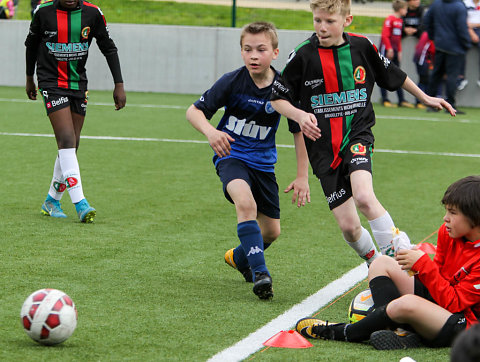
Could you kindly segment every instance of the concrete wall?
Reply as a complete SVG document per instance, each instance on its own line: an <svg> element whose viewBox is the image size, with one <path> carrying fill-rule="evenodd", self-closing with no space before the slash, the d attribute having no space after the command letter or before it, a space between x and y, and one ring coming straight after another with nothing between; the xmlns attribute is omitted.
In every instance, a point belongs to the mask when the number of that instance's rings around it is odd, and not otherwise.
<svg viewBox="0 0 480 362"><path fill-rule="evenodd" d="M239 50L239 29L129 24L109 24L111 35L118 46L126 91L163 92L191 94L200 94L224 73L243 65ZM0 85L23 86L25 81L24 41L28 31L29 22L25 21L10 20L0 22L0 34L4 34L0 54L0 62L2 69L0 76ZM90 89L112 90L112 79L105 60L93 41L87 66ZM470 82L464 91L457 93L457 106L479 106L480 88L475 84L479 76L479 50L475 49L468 52L467 67L467 78ZM309 36L313 31L299 31L279 30L280 55L273 65L279 70L283 69L288 55L293 48ZM404 51L402 67L413 80L417 82L417 75L412 59L415 40L410 38L404 41ZM381 93L377 88L374 92L374 101L378 101ZM370 39L377 45L379 35L371 35ZM397 98L394 93L390 100L395 102ZM407 100L414 101L408 95Z"/></svg>

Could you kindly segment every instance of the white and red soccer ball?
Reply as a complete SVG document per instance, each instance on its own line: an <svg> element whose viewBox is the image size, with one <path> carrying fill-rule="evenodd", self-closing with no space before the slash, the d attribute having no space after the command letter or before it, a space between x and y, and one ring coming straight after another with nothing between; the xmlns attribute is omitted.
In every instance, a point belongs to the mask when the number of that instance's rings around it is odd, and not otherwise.
<svg viewBox="0 0 480 362"><path fill-rule="evenodd" d="M53 345L61 343L70 337L76 328L78 315L74 302L69 296L60 290L52 289L42 289L34 292L26 299L22 307L20 315L25 332L34 340L45 345Z"/></svg>

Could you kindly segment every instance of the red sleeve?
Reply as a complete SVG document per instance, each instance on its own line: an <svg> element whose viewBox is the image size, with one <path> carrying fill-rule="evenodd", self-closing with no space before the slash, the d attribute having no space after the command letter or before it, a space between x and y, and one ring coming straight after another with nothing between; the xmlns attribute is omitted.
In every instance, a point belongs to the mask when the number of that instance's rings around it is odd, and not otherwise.
<svg viewBox="0 0 480 362"><path fill-rule="evenodd" d="M449 267L449 262L454 265L455 255L450 244L454 241L449 237L443 224L438 233L437 248L437 252L433 261L426 253L413 265L412 270L418 272L417 276L422 283L426 286L437 304L452 313L457 313L466 310L480 302L480 263L478 257L472 259L457 270L452 272L452 276L447 280L440 274L440 269ZM462 253L461 248L456 252Z"/></svg>
<svg viewBox="0 0 480 362"><path fill-rule="evenodd" d="M381 36L381 41L383 45L384 45L386 50L392 49L391 41L390 41L392 34L393 24L391 20L391 16L388 16L385 20L383 26Z"/></svg>

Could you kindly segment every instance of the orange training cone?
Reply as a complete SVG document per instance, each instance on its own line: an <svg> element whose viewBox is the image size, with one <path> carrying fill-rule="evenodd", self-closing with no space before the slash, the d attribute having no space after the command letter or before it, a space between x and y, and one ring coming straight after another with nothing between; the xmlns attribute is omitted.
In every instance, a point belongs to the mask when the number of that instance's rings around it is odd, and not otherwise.
<svg viewBox="0 0 480 362"><path fill-rule="evenodd" d="M290 330L288 331L282 331L278 333L262 344L270 347L295 348L309 348L314 346L309 342L301 335L296 331Z"/></svg>

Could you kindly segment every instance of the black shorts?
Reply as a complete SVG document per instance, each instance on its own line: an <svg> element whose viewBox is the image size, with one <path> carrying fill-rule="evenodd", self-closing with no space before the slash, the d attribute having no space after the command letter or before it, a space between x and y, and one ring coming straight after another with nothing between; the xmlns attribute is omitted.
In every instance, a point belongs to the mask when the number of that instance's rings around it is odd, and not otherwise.
<svg viewBox="0 0 480 362"><path fill-rule="evenodd" d="M234 203L226 189L229 182L235 179L241 179L247 182L250 187L257 206L257 211L262 213L267 216L274 219L280 219L280 214L278 188L274 172L265 172L254 169L248 166L241 160L233 158L227 158L218 162L216 166L217 174L223 184L223 191L226 198L232 203Z"/></svg>
<svg viewBox="0 0 480 362"><path fill-rule="evenodd" d="M88 97L88 91L72 90L68 89L52 88L46 89L40 89L41 93L43 97L47 115L48 115L58 110L68 107L70 107L72 112L85 116L86 112Z"/></svg>
<svg viewBox="0 0 480 362"><path fill-rule="evenodd" d="M450 347L457 335L466 329L467 324L465 316L463 313L454 313L449 317L437 336L433 340L429 340L423 339L422 342L426 345L430 347L438 348L443 347ZM415 278L414 283L414 294L432 302L433 303L437 304L426 287L421 282L418 278Z"/></svg>
<svg viewBox="0 0 480 362"><path fill-rule="evenodd" d="M319 180L323 189L326 199L330 209L331 210L341 205L349 199L352 195L352 190L350 180L350 174L357 170L365 170L372 173L372 165L371 156L373 152L373 145L369 142L357 140L352 140L342 153L342 163L335 169L330 171L326 174L321 176Z"/></svg>

